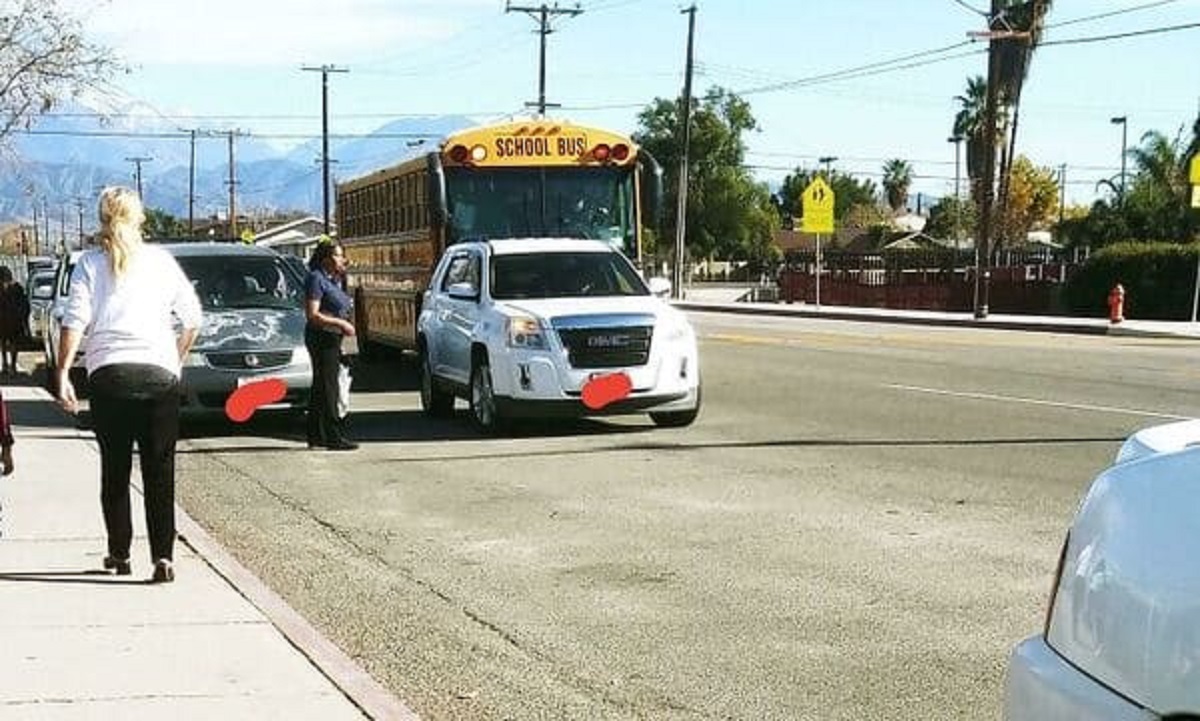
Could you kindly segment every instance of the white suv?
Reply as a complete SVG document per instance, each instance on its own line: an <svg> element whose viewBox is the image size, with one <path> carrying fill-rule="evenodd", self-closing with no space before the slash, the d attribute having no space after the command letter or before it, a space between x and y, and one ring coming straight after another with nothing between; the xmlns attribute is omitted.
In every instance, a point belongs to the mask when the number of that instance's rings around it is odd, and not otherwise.
<svg viewBox="0 0 1200 721"><path fill-rule="evenodd" d="M498 432L508 418L600 415L645 412L660 426L688 426L696 419L702 402L696 338L685 316L652 293L626 257L603 242L576 239L523 239L464 242L448 248L433 273L418 321L418 345L422 372L421 401L426 414L450 416L456 395L467 398L474 423L484 432Z"/></svg>

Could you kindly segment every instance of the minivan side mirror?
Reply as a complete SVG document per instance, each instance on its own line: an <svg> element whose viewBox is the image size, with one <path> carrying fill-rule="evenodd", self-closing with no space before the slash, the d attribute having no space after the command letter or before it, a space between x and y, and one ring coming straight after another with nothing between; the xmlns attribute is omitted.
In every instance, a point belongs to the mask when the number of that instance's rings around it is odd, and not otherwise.
<svg viewBox="0 0 1200 721"><path fill-rule="evenodd" d="M666 298L670 296L672 288L671 281L663 277L654 277L649 279L648 284L648 288L653 296L661 298Z"/></svg>

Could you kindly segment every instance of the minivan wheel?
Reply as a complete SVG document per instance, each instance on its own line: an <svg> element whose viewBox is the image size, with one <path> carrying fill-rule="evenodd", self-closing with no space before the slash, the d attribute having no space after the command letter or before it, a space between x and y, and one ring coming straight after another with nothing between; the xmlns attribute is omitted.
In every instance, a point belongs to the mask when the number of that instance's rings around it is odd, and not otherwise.
<svg viewBox="0 0 1200 721"><path fill-rule="evenodd" d="M428 352L422 347L420 372L421 378L421 401L423 410L426 415L433 417L447 417L453 414L454 402L454 395L448 392L437 384L433 374Z"/></svg>
<svg viewBox="0 0 1200 721"><path fill-rule="evenodd" d="M501 427L501 421L497 409L489 363L486 355L479 355L472 366L470 386L470 410L473 423L477 429L486 434L497 434Z"/></svg>

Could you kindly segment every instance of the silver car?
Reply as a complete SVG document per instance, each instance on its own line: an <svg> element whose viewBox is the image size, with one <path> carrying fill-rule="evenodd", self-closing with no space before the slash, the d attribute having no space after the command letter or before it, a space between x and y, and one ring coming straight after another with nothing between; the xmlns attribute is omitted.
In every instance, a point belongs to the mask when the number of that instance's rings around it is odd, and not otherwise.
<svg viewBox="0 0 1200 721"><path fill-rule="evenodd" d="M234 243L188 243L163 245L174 256L195 287L205 317L194 347L183 365L181 412L223 412L229 396L245 383L269 379L282 380L287 390L282 400L263 409L305 409L311 385L311 364L304 342L303 278L275 252L269 249Z"/></svg>
<svg viewBox="0 0 1200 721"><path fill-rule="evenodd" d="M1039 720L1140 721L1200 719L1200 521L1200 421L1192 420L1148 428L1131 436L1120 449L1114 464L1094 479L1068 531L1053 583L1044 630L1020 643L1010 655L1005 692L1004 718L1010 721Z"/></svg>
<svg viewBox="0 0 1200 721"><path fill-rule="evenodd" d="M29 278L27 290L30 304L29 327L29 337L41 341L44 330L45 317L54 299L56 272L54 268L38 270L32 273Z"/></svg>

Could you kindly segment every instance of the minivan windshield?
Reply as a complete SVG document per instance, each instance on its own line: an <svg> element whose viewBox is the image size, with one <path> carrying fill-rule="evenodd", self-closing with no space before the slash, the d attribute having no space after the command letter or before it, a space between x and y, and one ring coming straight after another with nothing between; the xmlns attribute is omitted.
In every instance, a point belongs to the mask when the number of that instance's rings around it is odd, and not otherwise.
<svg viewBox="0 0 1200 721"><path fill-rule="evenodd" d="M637 273L621 254L614 252L553 252L549 253L507 254L493 256L490 280L492 298L504 300L538 298L625 296L648 296L649 291Z"/></svg>
<svg viewBox="0 0 1200 721"><path fill-rule="evenodd" d="M303 292L294 272L280 258L271 256L223 255L219 256L177 256L177 261L192 283L204 309L209 310L261 308L266 309L300 309Z"/></svg>

